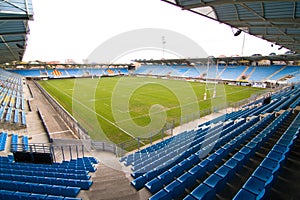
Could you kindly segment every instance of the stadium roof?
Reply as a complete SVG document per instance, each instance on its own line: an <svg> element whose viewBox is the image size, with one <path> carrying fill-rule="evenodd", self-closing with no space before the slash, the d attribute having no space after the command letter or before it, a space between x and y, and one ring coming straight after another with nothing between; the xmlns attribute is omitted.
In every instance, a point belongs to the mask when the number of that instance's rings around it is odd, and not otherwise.
<svg viewBox="0 0 300 200"><path fill-rule="evenodd" d="M220 22L266 40L272 42L280 47L284 47L300 54L300 1L294 1L288 0L284 1L276 0L267 0L263 1L251 0L161 0L182 8L206 17Z"/></svg>
<svg viewBox="0 0 300 200"><path fill-rule="evenodd" d="M26 47L27 35L29 32L28 20L33 20L33 11L32 4L31 0L0 0L0 63L22 60Z"/></svg>

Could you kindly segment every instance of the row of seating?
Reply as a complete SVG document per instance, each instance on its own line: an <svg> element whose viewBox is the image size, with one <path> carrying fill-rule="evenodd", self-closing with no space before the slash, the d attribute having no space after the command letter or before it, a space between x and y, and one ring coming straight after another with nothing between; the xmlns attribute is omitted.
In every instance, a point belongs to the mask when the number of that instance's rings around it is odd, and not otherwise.
<svg viewBox="0 0 300 200"><path fill-rule="evenodd" d="M28 136L24 136L24 134L21 138L22 142L21 144L22 145L18 144L18 135L14 134L12 135L11 146L11 152L24 151L29 151L29 147Z"/></svg>
<svg viewBox="0 0 300 200"><path fill-rule="evenodd" d="M265 118L252 126L251 127L235 137L226 144L217 149L214 153L211 154L200 162L195 164L192 168L184 170L187 172L179 174L173 179L171 183L163 184L167 186L159 189L161 190L151 197L151 199L158 199L164 197L168 199L172 198L176 198L184 193L185 188L189 188L197 184L196 179L201 179L206 173L214 170L214 165L218 165L228 159L230 153L234 151L245 141L250 138L251 138L254 133L262 126L269 123L274 119L274 115L270 115ZM239 150L244 153L247 152L246 149ZM235 158L237 157L232 157Z"/></svg>
<svg viewBox="0 0 300 200"><path fill-rule="evenodd" d="M299 137L300 123L300 112L289 127L280 138L267 155L261 163L252 174L250 178L248 179L244 185L239 191L234 198L235 200L244 199L261 199L268 198L269 193L271 188L274 184L282 167L290 152L295 143L296 139Z"/></svg>
<svg viewBox="0 0 300 200"><path fill-rule="evenodd" d="M11 121L12 112L12 108L10 107L9 109L8 107L5 118L5 122L6 122L10 123Z"/></svg>
<svg viewBox="0 0 300 200"><path fill-rule="evenodd" d="M176 170L172 170L174 173L179 170L180 172L177 176L181 174L184 170L189 170L185 167L191 167L192 162L189 162L189 157L193 157L193 153L196 157L201 158L205 156L212 151L219 148L235 137L242 132L246 130L253 125L258 122L258 118L255 118L240 126L234 130L228 133L225 132L220 134L220 137L215 137L210 140L206 140L200 148L195 152L191 151L187 153L185 153L187 156L180 159L175 157L175 160L169 160L174 162L173 163L166 165L164 162L161 166L149 171L142 176L142 178L139 178L132 181L132 185L140 188L142 187L135 183L140 182L147 182L145 185L148 190L153 194L159 190L162 185L167 184L166 180L163 180L163 178L159 178L159 174L164 173L164 171L170 171L175 165ZM207 159L214 160L217 156L213 154ZM154 173L158 177L151 180L151 175L152 177ZM207 160L203 162L207 164ZM175 176L171 172L172 176Z"/></svg>
<svg viewBox="0 0 300 200"><path fill-rule="evenodd" d="M26 114L23 110L21 114L21 124L22 126L26 126Z"/></svg>
<svg viewBox="0 0 300 200"><path fill-rule="evenodd" d="M93 172L97 169L95 169L95 164L99 163L98 162L97 160L91 157L83 157L85 158L72 159L74 160L66 161L61 162L63 163L43 164L23 163L21 162L11 163L11 160L0 160L0 166L6 168L19 169L36 171L53 172L67 173L80 174L86 174L89 172Z"/></svg>
<svg viewBox="0 0 300 200"><path fill-rule="evenodd" d="M22 147L23 151L28 151L29 149L29 145L28 136L22 136Z"/></svg>
<svg viewBox="0 0 300 200"><path fill-rule="evenodd" d="M11 124L17 127L22 126L26 126L26 112L18 110L19 109L14 109L14 110L10 107L7 109L6 110L4 106L1 106L0 109L0 121L3 121L9 124Z"/></svg>
<svg viewBox="0 0 300 200"><path fill-rule="evenodd" d="M275 110L277 112L281 110L286 109L294 102L300 97L300 92L297 88L294 93L291 95L290 95L288 99L285 99L286 101L277 107Z"/></svg>
<svg viewBox="0 0 300 200"><path fill-rule="evenodd" d="M38 173L33 176L31 175L17 174L21 171L10 172L12 171L6 170L0 170L0 179L3 180L8 180L24 182L36 183L43 184L56 185L67 186L78 187L84 190L88 190L92 184L92 181L88 180L80 179L72 179L67 177L65 178L59 178L47 176L44 176Z"/></svg>
<svg viewBox="0 0 300 200"><path fill-rule="evenodd" d="M18 149L18 135L16 134L12 134L11 141L11 152L16 152Z"/></svg>
<svg viewBox="0 0 300 200"><path fill-rule="evenodd" d="M23 85L22 76L12 73L2 69L0 69L0 75L1 73L0 80L0 121L6 123L0 126L4 129L14 130L19 129L26 127L26 120L24 115L23 117L21 113L25 111L25 101L23 89Z"/></svg>
<svg viewBox="0 0 300 200"><path fill-rule="evenodd" d="M81 190L89 190L93 182L90 179L89 171L86 171L85 167L89 165L92 166L98 162L94 157L88 157L80 158L69 161L65 161L61 163L53 163L53 165L22 163L14 162L13 156L0 157L0 199L8 198L17 199L59 199L80 200L76 198L80 191ZM72 169L71 165L76 166L76 170Z"/></svg>
<svg viewBox="0 0 300 200"><path fill-rule="evenodd" d="M43 169L37 168L26 167L26 165L21 166L17 166L10 164L11 165L3 164L1 162L0 166L2 167L1 172L3 171L10 170L10 169L16 172L16 174L19 174L31 176L49 177L60 178L69 179L84 180L88 180L91 178L85 170L57 170L50 168ZM47 171L45 170L48 169Z"/></svg>
<svg viewBox="0 0 300 200"><path fill-rule="evenodd" d="M12 200L18 200L22 199L23 200L31 200L35 199L36 200L40 199L51 200L81 200L80 198L70 197L66 197L51 195L40 194L23 192L16 191L18 192L5 190L0 190L0 199L3 200L11 199Z"/></svg>
<svg viewBox="0 0 300 200"><path fill-rule="evenodd" d="M19 147L18 140L18 135L16 134L12 134L11 137L11 152L15 152L18 151L18 145ZM0 135L0 151L4 151L5 150L8 136L8 133L4 132L1 132ZM24 151L28 151L29 149L29 147L28 136L24 136L23 134L22 139L22 144L21 144L23 152ZM4 161L0 160L0 164Z"/></svg>
<svg viewBox="0 0 300 200"><path fill-rule="evenodd" d="M151 162L157 158L159 158L163 155L174 150L178 146L182 147L183 144L192 146L197 143L197 138L200 142L200 140L204 139L205 135L208 136L213 134L223 129L227 129L228 131L232 130L236 127L243 123L243 120L242 120L235 124L234 125L233 121L225 123L222 122L216 125L209 126L203 125L203 127L199 127L199 129L195 131L194 130L177 135L149 147L130 155L121 158L121 162L124 161L126 166L130 165L134 166L144 164Z"/></svg>
<svg viewBox="0 0 300 200"><path fill-rule="evenodd" d="M298 97L298 99L293 102L290 106L290 108L296 109L295 108L300 105L300 97Z"/></svg>
<svg viewBox="0 0 300 200"><path fill-rule="evenodd" d="M222 124L211 129L207 128L194 134L189 134L181 135L178 140L171 140L165 148L161 150L155 151L151 154L157 154L153 156L146 155L148 159L141 162L137 165L135 165L131 168L136 171L134 171L133 176L136 177L135 173L139 173L142 171L147 171L147 169L151 169L158 166L159 164L169 160L173 158L186 150L186 157L189 153L197 151L210 141L214 140L218 133L220 134L220 138L228 133L229 135L231 131L240 126L245 127L241 124L245 123L243 119L236 124L230 123L222 127Z"/></svg>
<svg viewBox="0 0 300 200"><path fill-rule="evenodd" d="M245 163L249 162L250 159L261 146L262 146L281 124L284 120L290 113L288 111L280 117L279 117L271 124L251 140L243 147L206 179L190 193L186 199L211 199L215 197L216 193L222 190L227 181L233 177L235 173L239 171Z"/></svg>
<svg viewBox="0 0 300 200"><path fill-rule="evenodd" d="M17 108L18 109L22 107L22 100L24 100L23 93L20 92L15 90L1 87L0 92L0 101L2 106L8 106L13 108Z"/></svg>
<svg viewBox="0 0 300 200"><path fill-rule="evenodd" d="M4 151L6 146L6 142L8 134L5 132L1 132L0 135L0 151Z"/></svg>
<svg viewBox="0 0 300 200"><path fill-rule="evenodd" d="M0 189L2 190L15 191L40 194L45 194L58 196L69 197L76 197L80 191L80 187L62 186L56 185L42 184L26 182L17 181L5 180L0 180Z"/></svg>

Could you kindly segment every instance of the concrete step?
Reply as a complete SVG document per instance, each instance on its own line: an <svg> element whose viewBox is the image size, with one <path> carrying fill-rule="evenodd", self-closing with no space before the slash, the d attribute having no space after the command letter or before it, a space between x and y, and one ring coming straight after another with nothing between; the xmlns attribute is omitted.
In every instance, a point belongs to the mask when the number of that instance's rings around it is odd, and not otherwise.
<svg viewBox="0 0 300 200"><path fill-rule="evenodd" d="M78 197L85 199L104 199L110 200L121 199L136 200L140 199L140 195L130 184L130 180L126 176L126 174L122 171L115 170L108 167L100 163L98 166L97 173L91 174L92 176L93 185L91 187L88 191L81 191Z"/></svg>

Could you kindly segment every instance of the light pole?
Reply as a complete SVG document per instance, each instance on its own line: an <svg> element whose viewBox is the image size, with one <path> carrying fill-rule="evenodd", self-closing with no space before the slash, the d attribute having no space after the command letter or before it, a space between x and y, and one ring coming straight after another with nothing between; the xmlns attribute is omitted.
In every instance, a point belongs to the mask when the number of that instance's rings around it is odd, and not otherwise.
<svg viewBox="0 0 300 200"><path fill-rule="evenodd" d="M163 53L163 57L164 59L165 47L166 41L165 40L165 36L162 36L162 41Z"/></svg>

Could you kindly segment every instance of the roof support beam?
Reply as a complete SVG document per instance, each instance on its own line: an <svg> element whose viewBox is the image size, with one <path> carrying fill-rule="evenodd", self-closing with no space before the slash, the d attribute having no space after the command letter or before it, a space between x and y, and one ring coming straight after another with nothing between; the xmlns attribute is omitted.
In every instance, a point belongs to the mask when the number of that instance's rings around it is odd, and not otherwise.
<svg viewBox="0 0 300 200"><path fill-rule="evenodd" d="M242 23L261 22L278 23L291 23L300 24L300 18L293 19L289 18L285 19L286 18L269 19L263 18L265 19L250 19L237 21L235 20L227 20L226 22L231 24Z"/></svg>
<svg viewBox="0 0 300 200"><path fill-rule="evenodd" d="M17 60L18 58L14 53L9 45L6 43L4 38L2 37L4 36L0 36L1 41L2 40L9 51L14 58L15 59Z"/></svg>
<svg viewBox="0 0 300 200"><path fill-rule="evenodd" d="M254 14L260 18L265 21L269 21L268 20L252 9L248 6L243 3L239 4ZM278 29L279 33L280 32L287 37L290 37L287 33L283 31L275 25L271 23L270 23L273 27Z"/></svg>
<svg viewBox="0 0 300 200"><path fill-rule="evenodd" d="M250 23L247 23L247 27L251 28L249 29L254 28L274 28L274 26L270 24L254 25ZM300 24L276 24L276 27L281 28L300 28ZM234 25L238 27L245 27L245 22L244 24L242 23L235 23Z"/></svg>
<svg viewBox="0 0 300 200"><path fill-rule="evenodd" d="M0 36L11 35L21 35L28 34L28 31L23 31L25 32L0 32Z"/></svg>
<svg viewBox="0 0 300 200"><path fill-rule="evenodd" d="M26 10L13 3L8 0L1 0L1 1L6 3L22 11L26 13Z"/></svg>
<svg viewBox="0 0 300 200"><path fill-rule="evenodd" d="M296 10L297 2L295 0L294 4L293 15L293 19L297 18L296 17Z"/></svg>
<svg viewBox="0 0 300 200"><path fill-rule="evenodd" d="M256 2L260 3L262 1L256 0L219 0L221 1L217 0L215 1L206 2L202 1L199 1L199 3L191 4L192 5L187 5L185 6L181 4L176 2L178 5L179 6L183 8L181 9L190 9L209 6L214 6L230 4L243 3L252 3ZM272 2L282 2L282 0L272 0ZM296 0L285 0L285 2L293 2Z"/></svg>

